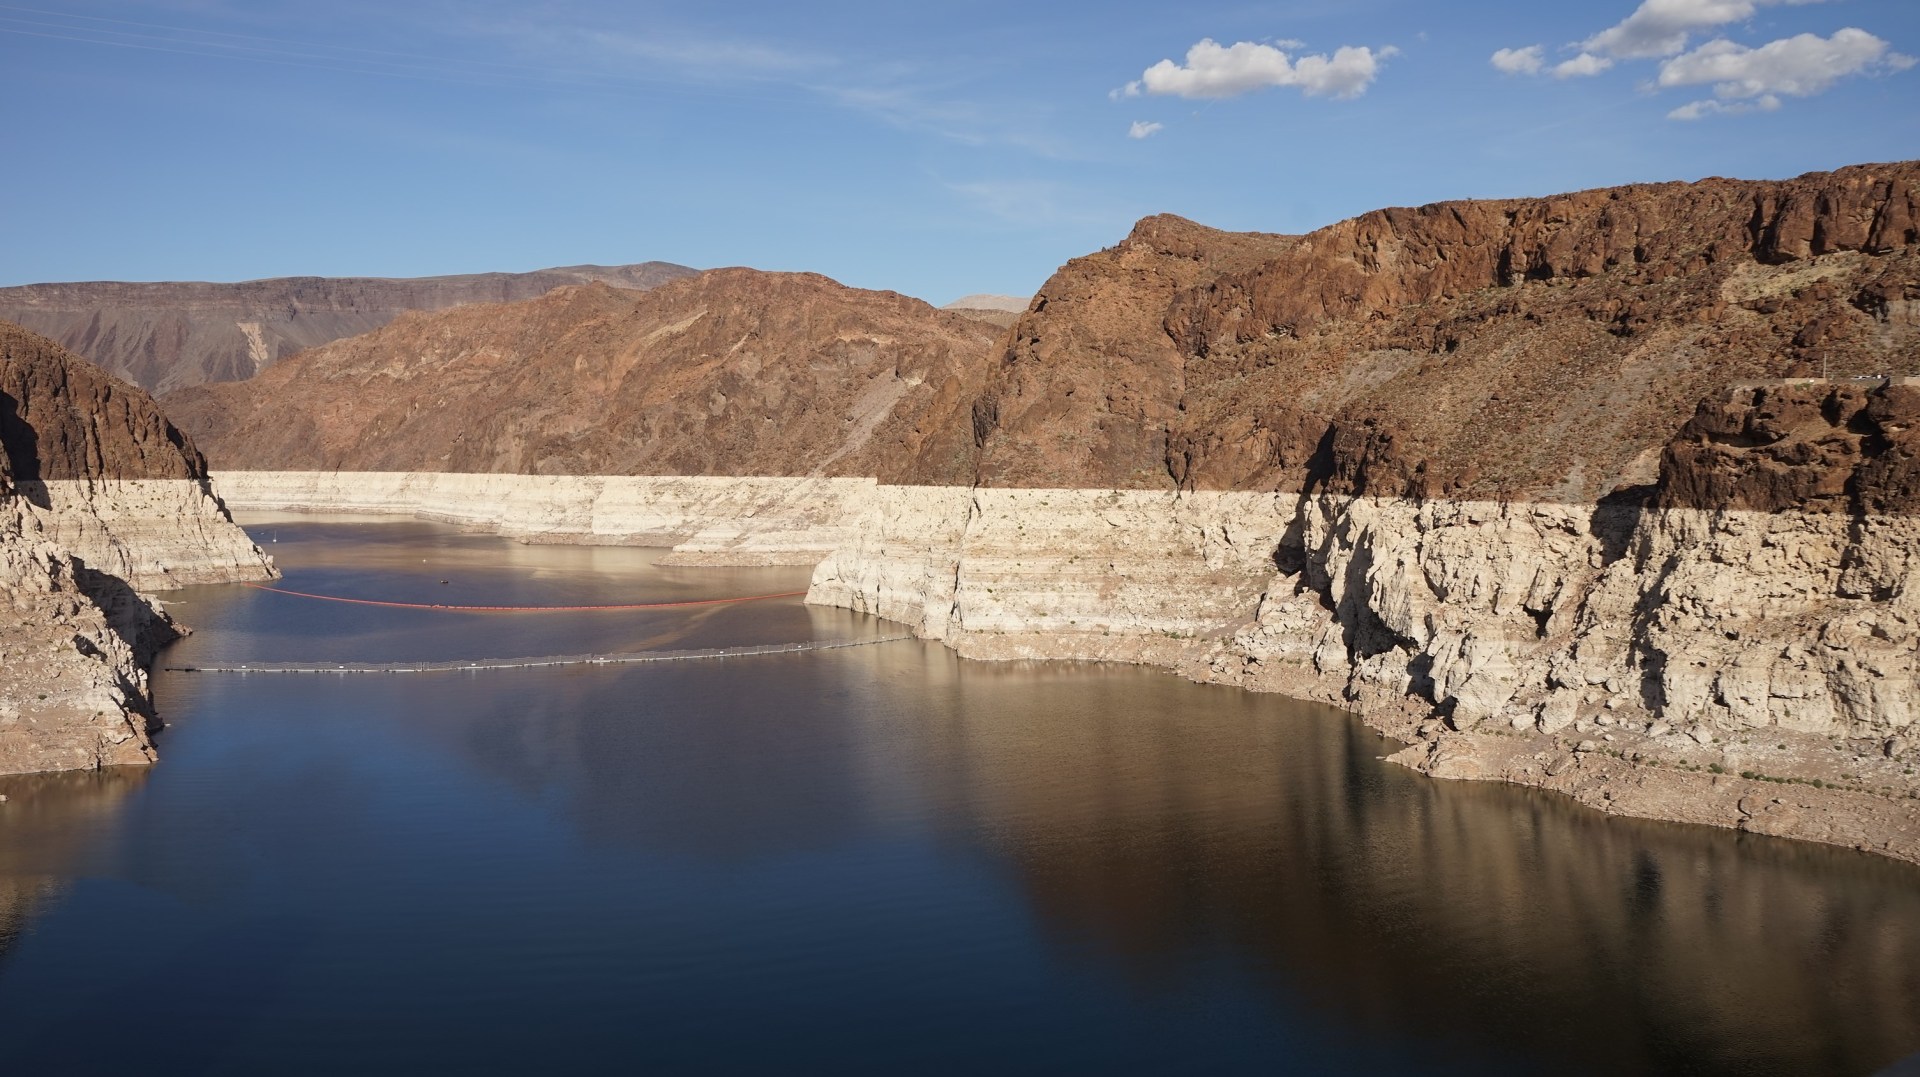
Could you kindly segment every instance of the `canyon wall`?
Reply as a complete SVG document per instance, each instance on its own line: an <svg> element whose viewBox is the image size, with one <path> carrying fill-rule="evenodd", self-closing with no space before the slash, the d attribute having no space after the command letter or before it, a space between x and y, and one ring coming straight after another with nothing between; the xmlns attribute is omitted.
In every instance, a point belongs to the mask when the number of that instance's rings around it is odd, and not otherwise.
<svg viewBox="0 0 1920 1077"><path fill-rule="evenodd" d="M214 495L198 452L142 391L103 374L44 338L0 322L0 581L0 603L9 613L0 626L0 773L96 768L153 761L150 730L156 723L147 691L147 666L157 648L177 635L178 628L142 589L165 589L189 584L271 578L272 564L235 524Z"/></svg>
<svg viewBox="0 0 1920 1077"><path fill-rule="evenodd" d="M1598 505L1356 494L877 488L846 545L818 567L809 599L876 613L979 658L1085 658L1156 662L1200 679L1334 702L1358 710L1373 727L1413 743L1397 760L1441 777L1499 779L1558 788L1605 809L1809 837L1920 859L1920 520L1920 392L1897 383L1872 390L1814 383L1740 389L1705 405L1667 448L1654 485Z"/></svg>
<svg viewBox="0 0 1920 1077"><path fill-rule="evenodd" d="M1411 746L1397 760L1441 777L1503 779L1558 789L1603 809L1831 841L1920 860L1915 659L1920 621L1910 559L1920 546L1920 516L1661 506L1655 498L1596 506L1309 493L914 487L853 480L632 478L560 479L521 476L219 473L235 506L396 512L493 528L535 540L634 541L672 545L680 558L721 563L817 563L808 601L875 613L978 659L1085 659L1151 663L1200 679L1338 703ZM1663 490L1696 458L1676 450ZM529 531L548 520L570 529Z"/></svg>
<svg viewBox="0 0 1920 1077"><path fill-rule="evenodd" d="M1003 336L887 294L855 292L818 277L720 271L634 296L575 288L511 308L422 316L290 361L261 378L172 396L223 469L530 473L594 484L600 474L869 479L827 498L796 490L770 518L804 520L783 556L820 555L811 597L900 620L977 658L1070 657L1155 662L1191 676L1339 702L1412 745L1398 759L1438 776L1502 779L1555 788L1607 810L1716 823L1920 856L1914 751L1916 470L1920 363L1920 163L1906 161L1756 183L1721 179L1378 211L1301 236L1224 233L1167 215L1142 220L1121 243L1062 266ZM691 539L706 508L678 494L673 527L592 524L594 492L582 508L527 511L586 519L555 532ZM715 502L727 559L755 557L758 513ZM513 515L476 502L473 520Z"/></svg>
<svg viewBox="0 0 1920 1077"><path fill-rule="evenodd" d="M155 758L149 736L150 709L145 692L145 665L153 648L171 638L171 624L158 609L114 579L95 576L41 532L39 516L19 497L0 497L0 600L6 608L6 627L0 631L0 761L0 774L149 763Z"/></svg>

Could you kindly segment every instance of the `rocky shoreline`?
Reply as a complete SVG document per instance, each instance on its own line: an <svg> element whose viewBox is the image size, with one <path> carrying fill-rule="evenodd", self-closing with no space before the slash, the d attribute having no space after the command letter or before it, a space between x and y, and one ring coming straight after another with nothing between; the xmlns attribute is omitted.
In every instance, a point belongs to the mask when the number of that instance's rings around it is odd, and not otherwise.
<svg viewBox="0 0 1920 1077"><path fill-rule="evenodd" d="M158 649L182 631L147 592L194 584L272 578L275 569L215 498L199 454L144 393L87 365L44 339L0 322L0 571L0 689L0 775L152 763L155 758L150 732L159 725L148 691L148 668Z"/></svg>
<svg viewBox="0 0 1920 1077"><path fill-rule="evenodd" d="M882 615L974 659L1078 659L1154 664L1195 679L1336 704L1410 746L1392 759L1438 778L1508 781L1557 791L1603 811L1828 842L1920 863L1920 752L1910 739L1914 614L1899 587L1843 587L1838 577L1872 563L1899 576L1915 540L1913 518L1786 512L1221 492L891 486L857 480L825 488L803 479L571 479L574 517L675 547L700 564L714 534L725 534L724 563L793 563L795 521L805 519L809 550L822 549L807 601ZM400 513L494 529L523 489L551 500L563 483L543 477L224 472L215 477L235 507ZM618 520L597 497L612 487L653 514ZM1826 578L1806 567L1809 555L1830 565ZM670 502L679 515L666 527L657 507ZM435 498L413 504L404 492L430 489Z"/></svg>

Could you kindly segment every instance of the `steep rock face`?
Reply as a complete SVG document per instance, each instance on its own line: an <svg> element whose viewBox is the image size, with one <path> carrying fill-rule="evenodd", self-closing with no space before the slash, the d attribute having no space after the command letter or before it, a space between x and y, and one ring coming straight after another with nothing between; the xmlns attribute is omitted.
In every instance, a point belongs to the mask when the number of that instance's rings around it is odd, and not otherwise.
<svg viewBox="0 0 1920 1077"><path fill-rule="evenodd" d="M1460 202L1378 211L1293 239L1220 234L1168 218L1149 218L1119 248L1072 262L1042 287L972 405L982 482L994 485L1177 486L1194 489L1333 489L1344 492L1593 503L1619 485L1651 482L1660 448L1700 401L1733 385L1801 375L1920 374L1920 251L1913 222L1920 164L1866 165L1784 181L1644 185L1525 200Z"/></svg>
<svg viewBox="0 0 1920 1077"><path fill-rule="evenodd" d="M1174 663L1199 640L1246 621L1273 571L1272 552L1282 539L1297 499L1290 495L1240 493L1070 489L1016 489L879 486L852 522L847 540L816 568L809 601L843 606L906 623L924 637L946 641L964 654L989 658L1073 658Z"/></svg>
<svg viewBox="0 0 1920 1077"><path fill-rule="evenodd" d="M1726 400L1705 402L1665 451L1658 505L1676 507L1894 515L1920 515L1920 384L1904 380L1887 384L1861 383L1833 386L1817 383L1775 385L1733 391Z"/></svg>
<svg viewBox="0 0 1920 1077"><path fill-rule="evenodd" d="M895 618L975 659L1064 658L1151 662L1203 679L1342 704L1385 733L1414 742L1397 760L1440 777L1508 780L1562 791L1600 809L1850 845L1920 862L1920 800L1914 799L1917 624L1905 564L1920 537L1914 517L1882 518L1856 529L1845 515L1364 497L1237 493L879 487L843 545L817 567L809 599ZM1843 582L1854 562L1883 566L1902 582L1864 595Z"/></svg>
<svg viewBox="0 0 1920 1077"><path fill-rule="evenodd" d="M20 483L105 477L140 479L192 479L204 477L204 461L147 395L83 362L76 362L50 341L16 326L0 322L0 441L4 441L13 481Z"/></svg>
<svg viewBox="0 0 1920 1077"><path fill-rule="evenodd" d="M46 339L0 322L0 562L0 684L0 773L86 768L151 762L146 667L157 647L176 635L171 620L135 588L270 577L272 567L212 495L200 456L143 392L101 373Z"/></svg>
<svg viewBox="0 0 1920 1077"><path fill-rule="evenodd" d="M293 352L380 328L405 311L442 309L463 304L510 302L534 298L558 287L595 281L641 290L695 271L665 262L621 266L573 266L522 273L491 273L425 278L278 278L237 283L173 282L145 283L113 282L38 284L0 288L0 316L51 338L116 375L155 392L208 382L245 379Z"/></svg>
<svg viewBox="0 0 1920 1077"><path fill-rule="evenodd" d="M222 467L254 469L485 472L555 475L929 476L930 481L964 482L971 478L970 434L929 420L963 397L998 329L897 294L848 289L818 275L716 270L641 293L594 285L564 289L523 305L469 307L405 317L382 331L312 351L244 383L200 387L167 396L167 407Z"/></svg>
<svg viewBox="0 0 1920 1077"><path fill-rule="evenodd" d="M0 498L0 603L6 611L0 632L0 773L85 769L152 762L145 667L155 647L173 637L171 621L116 579L89 572L41 533L38 516L22 498Z"/></svg>
<svg viewBox="0 0 1920 1077"><path fill-rule="evenodd" d="M5 443L10 487L36 515L39 531L87 568L119 578L135 588L153 589L272 576L270 562L232 521L212 492L201 453L144 392L108 375L36 334L0 321L0 442Z"/></svg>

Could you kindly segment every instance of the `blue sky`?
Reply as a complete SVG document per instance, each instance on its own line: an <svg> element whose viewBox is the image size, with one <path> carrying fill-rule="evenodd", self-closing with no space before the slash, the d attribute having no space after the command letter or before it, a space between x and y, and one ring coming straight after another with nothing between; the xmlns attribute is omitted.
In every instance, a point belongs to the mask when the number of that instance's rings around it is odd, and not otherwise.
<svg viewBox="0 0 1920 1077"><path fill-rule="evenodd" d="M283 275L414 275L649 260L820 271L853 286L894 289L941 303L971 292L1031 293L1064 260L1117 242L1139 216L1168 211L1228 229L1300 232L1376 207L1716 175L1761 178L1920 155L1920 7L1914 0L1601 0L1562 3L1326 0L1292 3L655 3L599 0L276 3L229 0L0 2L0 111L13 145L0 176L0 284L93 279L239 279Z"/></svg>

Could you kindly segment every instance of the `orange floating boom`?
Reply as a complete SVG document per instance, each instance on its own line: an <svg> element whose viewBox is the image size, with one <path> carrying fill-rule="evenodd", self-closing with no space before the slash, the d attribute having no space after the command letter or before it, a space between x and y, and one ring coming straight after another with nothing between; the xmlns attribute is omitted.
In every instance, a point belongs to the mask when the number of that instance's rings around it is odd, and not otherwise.
<svg viewBox="0 0 1920 1077"><path fill-rule="evenodd" d="M577 612L653 609L739 603L803 596L805 591L749 596L663 602L603 605L541 606L495 606L428 604L365 599L309 593L249 583L255 589L292 596L334 602L382 607L477 613Z"/></svg>

